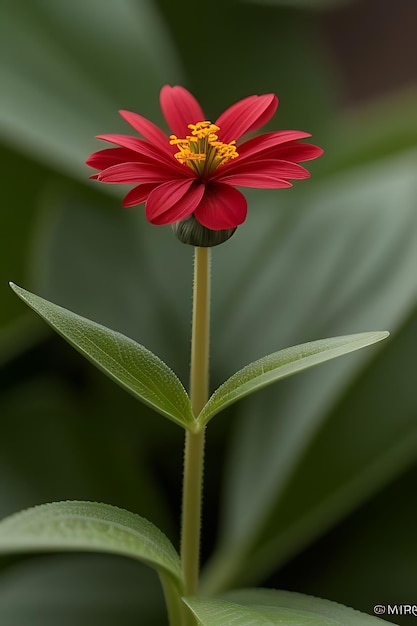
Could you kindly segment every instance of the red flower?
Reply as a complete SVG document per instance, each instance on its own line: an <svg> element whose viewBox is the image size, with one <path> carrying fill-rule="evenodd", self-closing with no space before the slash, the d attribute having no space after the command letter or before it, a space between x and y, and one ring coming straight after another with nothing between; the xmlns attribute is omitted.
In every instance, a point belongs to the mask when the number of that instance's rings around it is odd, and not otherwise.
<svg viewBox="0 0 417 626"><path fill-rule="evenodd" d="M258 129L270 120L278 107L278 98L273 94L249 96L228 108L213 124L208 121L196 99L184 87L167 85L161 89L160 100L162 111L173 134L168 136L149 120L133 112L120 111L121 115L144 139L135 136L114 134L101 135L97 137L120 147L101 150L91 155L87 161L88 165L101 171L91 177L107 183L135 184L123 200L123 206L129 207L146 201L146 218L153 224L171 224L192 216L207 229L216 230L233 229L245 221L247 210L246 198L235 187L272 188L284 188L292 186L289 180L309 178L310 173L298 163L319 157L323 152L320 147L299 142L311 134L300 131L275 131L253 138L239 144L239 140L245 133Z"/></svg>

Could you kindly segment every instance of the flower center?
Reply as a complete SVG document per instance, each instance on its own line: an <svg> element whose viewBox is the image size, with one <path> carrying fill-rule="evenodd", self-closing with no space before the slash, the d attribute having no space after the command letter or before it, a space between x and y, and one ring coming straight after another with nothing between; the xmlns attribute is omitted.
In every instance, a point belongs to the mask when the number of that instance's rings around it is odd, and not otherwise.
<svg viewBox="0 0 417 626"><path fill-rule="evenodd" d="M190 166L195 172L201 176L209 174L215 169L229 160L239 156L236 147L236 140L229 143L223 143L219 141L217 133L220 129L217 125L213 124L209 121L202 121L195 124L189 124L188 127L192 133L184 138L179 138L175 135L170 135L170 145L176 145L179 150L174 156L181 163Z"/></svg>

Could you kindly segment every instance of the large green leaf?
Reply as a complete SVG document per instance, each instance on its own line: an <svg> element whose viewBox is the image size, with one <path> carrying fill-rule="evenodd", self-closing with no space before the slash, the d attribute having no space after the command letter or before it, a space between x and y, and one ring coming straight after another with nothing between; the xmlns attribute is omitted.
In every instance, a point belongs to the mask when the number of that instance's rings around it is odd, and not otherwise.
<svg viewBox="0 0 417 626"><path fill-rule="evenodd" d="M117 554L137 559L156 569L160 574L171 577L180 590L182 586L182 578L180 560L172 545L163 533L147 520L137 515L107 504L76 501L68 501L40 505L15 514L0 521L0 553L5 554L28 552L73 551L87 551Z"/></svg>
<svg viewBox="0 0 417 626"><path fill-rule="evenodd" d="M306 369L380 341L388 336L387 332L370 332L319 340L281 350L255 361L236 373L216 390L198 416L198 420L201 425L205 424L215 415L240 399L281 379L302 371Z"/></svg>
<svg viewBox="0 0 417 626"><path fill-rule="evenodd" d="M84 161L96 144L93 137L99 133L118 129L126 131L126 125L118 118L117 110L122 108L138 110L143 114L159 116L157 99L160 85L180 76L175 53L163 23L153 3L148 0L137 2L122 0L116 5L111 4L104 9L100 0L91 0L87 3L80 0L65 4L38 0L28 3L11 0L1 0L0 36L5 53L1 59L2 95L0 110L0 128L6 141L26 152L38 155L42 160L63 171L87 178Z"/></svg>
<svg viewBox="0 0 417 626"><path fill-rule="evenodd" d="M229 623L238 626L273 626L284 624L290 626L377 626L386 623L377 618L364 614L342 605L330 601L295 593L283 591L260 589L245 589L232 592L221 599L206 599L186 598L185 601L203 626L222 626Z"/></svg>
<svg viewBox="0 0 417 626"><path fill-rule="evenodd" d="M195 422L187 393L179 380L168 366L147 349L121 334L113 331L39 297L11 283L14 292L72 345L111 378L135 396L169 419L186 428L193 426Z"/></svg>
<svg viewBox="0 0 417 626"><path fill-rule="evenodd" d="M274 342L290 344L316 336L335 335L374 327L387 328L393 333L374 365L391 349L395 355L388 371L388 356L375 371L374 381L344 415L343 432L349 432L351 443L342 463L338 449L345 438L338 436L338 414L351 385L363 370L374 351L361 351L348 359L342 359L281 382L280 389L270 388L241 404L234 434L225 490L221 541L207 581L210 591L232 584L257 584L280 563L284 562L394 476L414 459L410 406L412 386L408 378L400 375L411 344L404 343L399 353L394 349L399 339L398 332L416 302L417 218L414 205L416 153L412 152L336 178L326 184L309 187L309 198L298 194L281 210L271 202L270 210L278 212L272 229L272 215L261 218L270 204L258 204L246 230L220 249L214 263L214 281L217 268L228 268L229 284L219 281L223 308L213 319L219 324L221 350L246 362L255 349L264 350ZM313 464L306 467L304 476L309 479L300 493L300 483L292 488L291 479L321 427L331 415L335 419L332 448L320 447ZM340 462L347 472L343 480L347 488L323 495L326 513L320 516L316 497L322 474L336 478L331 466ZM362 415L355 428L349 427L349 415ZM369 421L379 436L372 436L372 427L362 436L362 430ZM309 509L317 513L314 525L307 515L307 499ZM395 393L390 390L391 376L396 373ZM245 560L256 544L256 559ZM329 465L323 464L323 449L328 450ZM220 356L215 343L213 361L220 362ZM380 404L384 407L384 419L378 419ZM361 450L361 456L351 454L351 449ZM396 397L395 407L387 400ZM262 541L268 527L268 541Z"/></svg>

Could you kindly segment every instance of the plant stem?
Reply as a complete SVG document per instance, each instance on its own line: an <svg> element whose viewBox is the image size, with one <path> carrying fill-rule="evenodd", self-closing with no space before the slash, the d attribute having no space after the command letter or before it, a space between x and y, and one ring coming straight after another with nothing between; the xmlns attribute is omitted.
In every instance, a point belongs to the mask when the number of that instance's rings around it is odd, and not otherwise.
<svg viewBox="0 0 417 626"><path fill-rule="evenodd" d="M209 374L209 337L210 315L210 248L195 247L195 254L193 296L193 307L190 378L190 397L194 414L198 415L208 399Z"/></svg>
<svg viewBox="0 0 417 626"><path fill-rule="evenodd" d="M197 432L186 431L184 462L181 555L185 585L185 593L189 595L195 595L198 590L201 519L204 448L205 431L202 429ZM208 397L210 297L210 248L195 247L195 256L193 296L193 311L190 380L190 395L193 412L197 416L207 401Z"/></svg>
<svg viewBox="0 0 417 626"><path fill-rule="evenodd" d="M200 543L202 490L204 447L204 430L196 434L187 431L185 444L182 524L181 558L183 569L185 591L186 595L196 595L198 590Z"/></svg>

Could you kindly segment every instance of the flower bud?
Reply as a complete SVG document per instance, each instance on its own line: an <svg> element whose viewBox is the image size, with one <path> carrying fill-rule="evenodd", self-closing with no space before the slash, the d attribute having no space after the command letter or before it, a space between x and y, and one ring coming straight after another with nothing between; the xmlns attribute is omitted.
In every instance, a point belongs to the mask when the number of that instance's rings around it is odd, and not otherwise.
<svg viewBox="0 0 417 626"><path fill-rule="evenodd" d="M172 224L173 231L177 238L183 243L198 247L211 247L216 246L228 240L233 235L236 230L236 228L221 230L212 230L205 227L192 215L182 220L176 222Z"/></svg>

